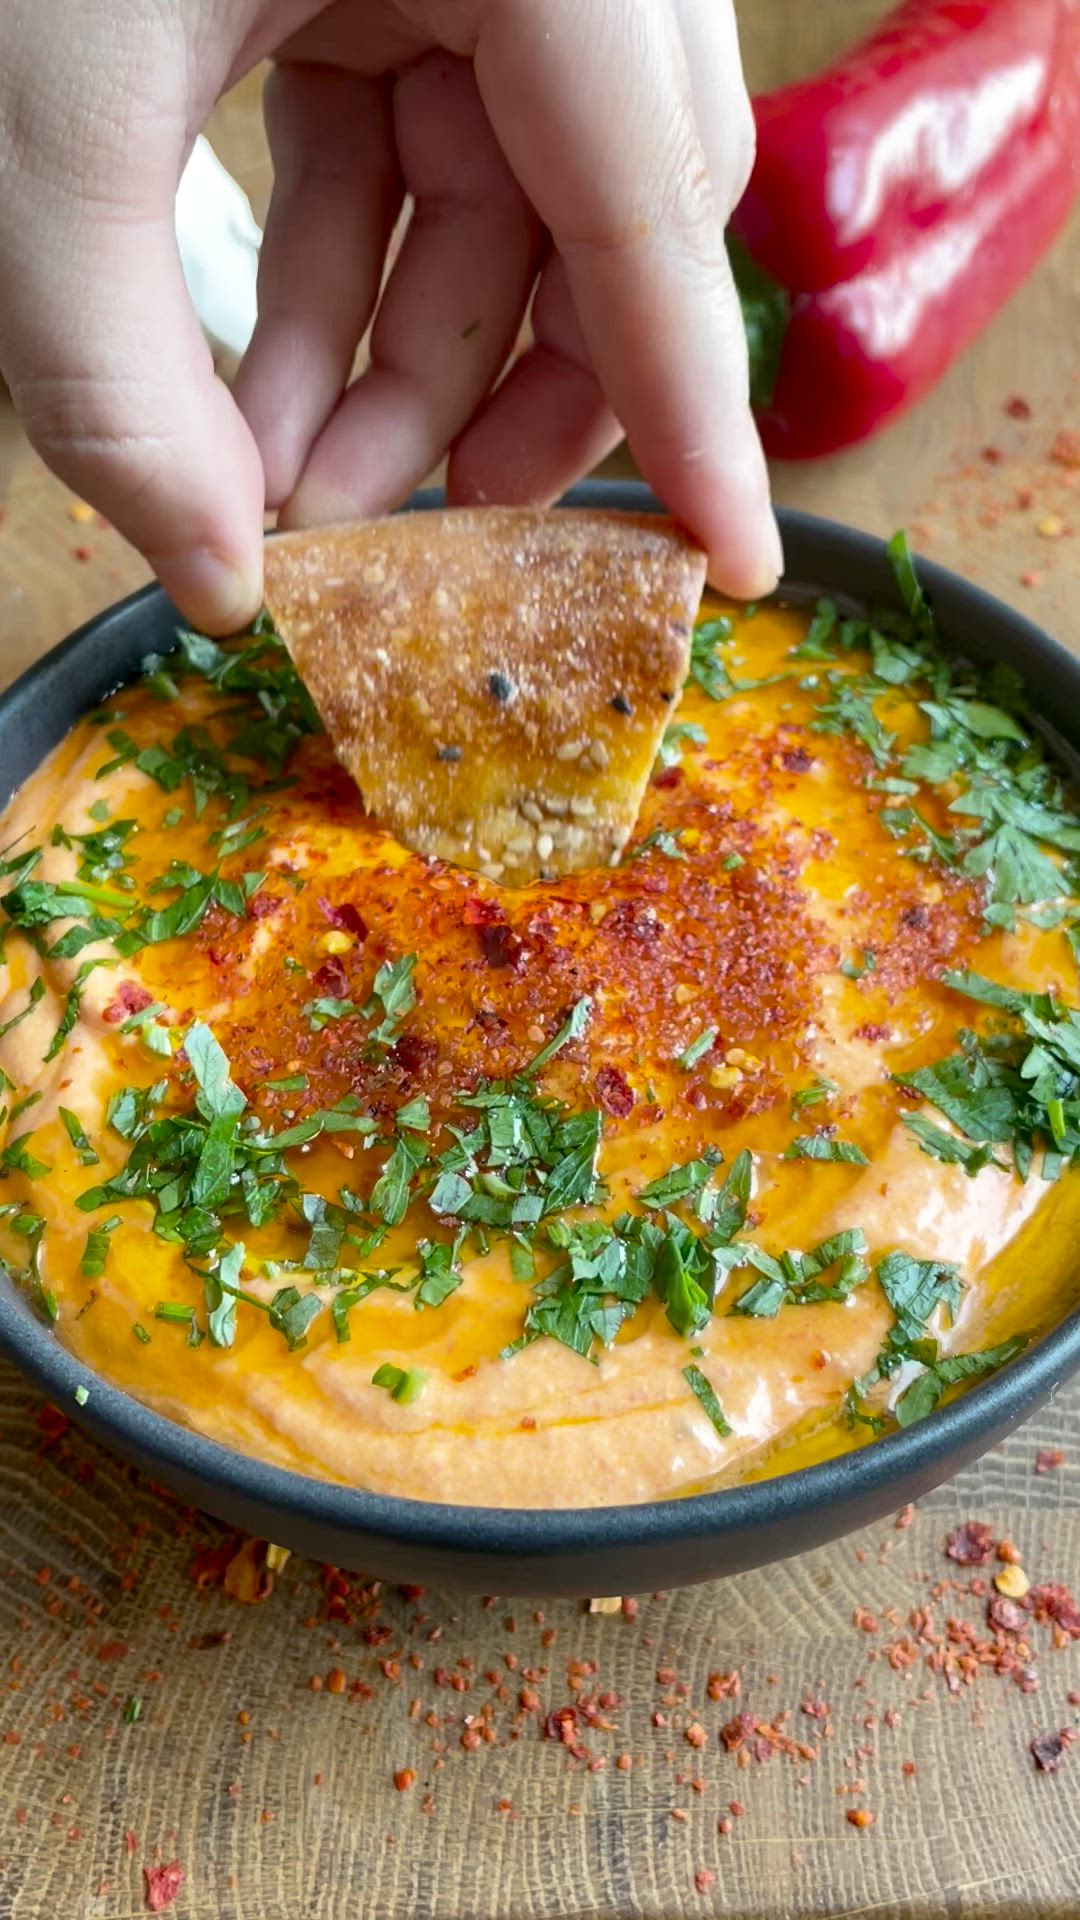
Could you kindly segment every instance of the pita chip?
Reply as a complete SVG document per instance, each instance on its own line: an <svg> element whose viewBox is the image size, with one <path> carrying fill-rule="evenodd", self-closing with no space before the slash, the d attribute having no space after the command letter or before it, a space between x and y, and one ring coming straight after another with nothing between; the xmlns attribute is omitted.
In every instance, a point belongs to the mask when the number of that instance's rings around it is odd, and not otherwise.
<svg viewBox="0 0 1080 1920"><path fill-rule="evenodd" d="M585 511L484 508L411 513L358 524L282 535L266 543L265 603L369 812L408 847L516 885L618 860L634 826L660 740L687 677L692 627L704 585L705 556L675 524L659 516Z"/></svg>

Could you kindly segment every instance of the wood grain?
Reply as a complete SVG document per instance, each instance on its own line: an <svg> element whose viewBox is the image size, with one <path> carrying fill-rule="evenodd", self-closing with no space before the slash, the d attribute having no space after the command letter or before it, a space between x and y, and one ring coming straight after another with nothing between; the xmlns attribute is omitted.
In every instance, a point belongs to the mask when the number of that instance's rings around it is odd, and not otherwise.
<svg viewBox="0 0 1080 1920"><path fill-rule="evenodd" d="M143 1865L178 1858L186 1869L176 1920L356 1920L408 1913L420 1920L667 1920L706 1913L747 1920L874 1916L889 1920L987 1920L1009 1915L1071 1920L1080 1910L1080 1747L1053 1773L1037 1773L1027 1749L1034 1735L1079 1723L1080 1643L1056 1652L1036 1630L1038 1692L991 1674L953 1694L923 1663L895 1672L880 1655L938 1579L969 1576L942 1556L947 1529L975 1515L1017 1542L1032 1579L1080 1583L1080 1383L969 1473L924 1501L907 1529L884 1526L777 1570L642 1602L638 1619L589 1615L571 1604L513 1608L444 1596L382 1595L350 1625L327 1620L320 1570L292 1560L265 1602L248 1608L189 1576L194 1553L223 1539L212 1522L178 1511L73 1432L44 1445L36 1405L10 1366L0 1367L0 1630L9 1688L0 1715L0 1920L125 1920L144 1911ZM1069 507L1062 473L1044 460L1052 433L1077 419L1075 289L1080 282L1080 229L1076 228L925 407L873 445L820 465L776 472L777 497L884 532L915 522L920 543L1080 645L1077 538L1039 539L1038 518ZM0 408L0 682L72 627L146 577L142 563L110 532L69 518L70 497L42 468ZM748 66L756 85L811 66L877 11L872 0L837 0L829 8L747 2L740 9ZM586 1734L596 1772L514 1710L526 1667L545 1712L567 1705L567 1660L597 1661L584 1686L618 1694L613 1731ZM742 1771L717 1734L738 1706L768 1719L787 1706L800 1739L821 1731L798 1707L815 1696L831 1704L833 1732L812 1764L777 1757ZM262 212L269 180L253 82L218 109L214 137ZM496 1742L462 1748L463 1719L490 1702ZM743 1679L739 1701L710 1702L706 1675L737 1667ZM945 1591L934 1616L981 1620L985 1602ZM336 1667L372 1694L310 1689ZM1002 412L1018 386L1034 410L1026 423ZM683 1727L696 1713L709 1739L700 1752L686 1744ZM875 1825L860 1833L844 1817L849 1804L874 1810ZM1064 1449L1063 1467L1036 1475L1038 1450ZM870 1607L883 1630L867 1634L852 1623L856 1607ZM435 1679L439 1663L471 1684L462 1694ZM121 1719L131 1695L144 1703L136 1725ZM393 1775L413 1767L417 1783L399 1793ZM998 466L977 459L987 443L1003 452ZM402 1677L386 1679L378 1662L396 1658ZM704 1893L694 1887L698 1869L718 1876ZM1030 483L1031 506L1004 505ZM864 1795L838 1791L864 1776Z"/></svg>

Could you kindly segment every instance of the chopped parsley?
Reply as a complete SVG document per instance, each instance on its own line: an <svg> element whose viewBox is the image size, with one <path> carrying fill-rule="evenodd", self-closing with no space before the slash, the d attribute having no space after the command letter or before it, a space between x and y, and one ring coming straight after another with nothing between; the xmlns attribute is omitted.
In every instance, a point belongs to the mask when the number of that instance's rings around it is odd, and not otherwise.
<svg viewBox="0 0 1080 1920"><path fill-rule="evenodd" d="M717 1037L719 1029L715 1026L709 1026L702 1031L676 1059L676 1066L683 1071L690 1072L709 1051Z"/></svg>
<svg viewBox="0 0 1080 1920"><path fill-rule="evenodd" d="M792 1108L797 1114L808 1107L829 1099L839 1091L838 1083L826 1077L817 1077L807 1088L796 1090L792 1097Z"/></svg>
<svg viewBox="0 0 1080 1920"><path fill-rule="evenodd" d="M782 1156L786 1160L812 1160L824 1162L843 1162L863 1166L870 1164L864 1150L853 1143L833 1138L824 1133L819 1134L798 1136L787 1145Z"/></svg>
<svg viewBox="0 0 1080 1920"><path fill-rule="evenodd" d="M1011 1359L1027 1345L1026 1336L1019 1336L983 1353L941 1356L937 1342L928 1331L931 1316L940 1308L954 1318L960 1301L961 1283L956 1269L946 1263L923 1262L907 1254L895 1253L879 1264L877 1275L896 1318L872 1369L848 1391L847 1404L850 1417L881 1431L886 1423L885 1415L866 1403L866 1398L881 1382L890 1383L898 1373L910 1375L892 1409L899 1425L908 1425L933 1410L948 1387L989 1372Z"/></svg>
<svg viewBox="0 0 1080 1920"><path fill-rule="evenodd" d="M660 768L665 769L681 763L684 745L703 746L707 744L708 737L704 729L698 724L689 722L675 722L666 727L657 755L657 762Z"/></svg>
<svg viewBox="0 0 1080 1920"><path fill-rule="evenodd" d="M847 1229L832 1235L805 1253L790 1250L775 1258L749 1242L738 1245L739 1264L753 1266L760 1277L735 1300L733 1312L758 1318L774 1318L783 1306L815 1304L827 1301L843 1301L869 1278L865 1238L860 1229ZM831 1271L835 1276L830 1280L825 1278Z"/></svg>
<svg viewBox="0 0 1080 1920"><path fill-rule="evenodd" d="M1080 852L1080 816L1033 726L1017 674L1002 662L978 668L944 653L905 538L897 534L889 547L905 613L876 612L869 620L840 620L832 602L822 601L794 657L834 663L828 671L801 684L810 690L821 682L824 697L810 726L821 733L852 735L867 749L877 769L865 785L902 802L883 807L878 817L885 831L905 842L904 853L921 863L932 859L983 886L987 926L1013 928L1018 911L1034 918L1080 890L1075 858ZM888 702L899 687L918 702L930 736L901 750L887 724ZM950 827L934 824L920 795L941 810L943 786ZM847 658L856 648L870 654L866 671Z"/></svg>
<svg viewBox="0 0 1080 1920"><path fill-rule="evenodd" d="M15 1014L0 1026L0 1041L4 1038L26 1019L44 995L44 982L39 976L34 979L29 990L26 1004Z"/></svg>
<svg viewBox="0 0 1080 1920"><path fill-rule="evenodd" d="M360 1014L361 1010L354 1002L348 999L326 996L303 1003L302 1012L308 1019L312 1032L322 1031L327 1025L347 1017Z"/></svg>
<svg viewBox="0 0 1080 1920"><path fill-rule="evenodd" d="M592 1013L592 1001L587 995L576 1002L564 1024L552 1039L536 1054L523 1071L524 1075L529 1076L539 1071L567 1045L583 1036L587 1029Z"/></svg>
<svg viewBox="0 0 1080 1920"><path fill-rule="evenodd" d="M114 1216L90 1230L80 1262L80 1273L86 1278L93 1279L100 1278L104 1272L109 1250L111 1236L122 1223L119 1214Z"/></svg>
<svg viewBox="0 0 1080 1920"><path fill-rule="evenodd" d="M416 1401L423 1394L427 1376L421 1369L415 1368L404 1369L391 1363L384 1363L378 1367L372 1376L372 1384L386 1390L397 1403L407 1405Z"/></svg>
<svg viewBox="0 0 1080 1920"><path fill-rule="evenodd" d="M1002 1165L994 1149L1008 1150L1018 1177L1026 1179L1041 1149L1044 1177L1054 1178L1080 1155L1080 1009L1070 1008L1048 994L1027 993L1001 986L972 972L945 971L943 984L968 999L995 1009L999 1024L983 1034L961 1028L959 1051L944 1059L895 1078L897 1084L918 1095L945 1116L956 1133L947 1133L919 1114L905 1115L905 1124L924 1151L937 1158L962 1164L972 1176L988 1164Z"/></svg>
<svg viewBox="0 0 1080 1920"><path fill-rule="evenodd" d="M718 1397L704 1373L695 1365L688 1365L681 1370L683 1376L719 1436L725 1438L731 1436L732 1430L726 1419Z"/></svg>
<svg viewBox="0 0 1080 1920"><path fill-rule="evenodd" d="M60 1106L58 1110L60 1119L81 1164L86 1165L98 1165L99 1157L92 1146L84 1129L77 1116L67 1108Z"/></svg>
<svg viewBox="0 0 1080 1920"><path fill-rule="evenodd" d="M679 860L687 860L686 852L679 846L680 833L661 828L652 831L628 850L626 858L631 860L640 858L653 851L657 852L670 859Z"/></svg>
<svg viewBox="0 0 1080 1920"><path fill-rule="evenodd" d="M0 1177L9 1172L18 1172L30 1179L39 1179L51 1170L49 1166L38 1159L30 1152L28 1143L34 1137L31 1129L9 1142L0 1153Z"/></svg>
<svg viewBox="0 0 1080 1920"><path fill-rule="evenodd" d="M757 679L736 679L719 656L717 649L728 644L734 636L734 626L729 616L716 616L699 621L692 632L689 684L695 684L711 699L719 702L781 681L789 677L784 672Z"/></svg>
<svg viewBox="0 0 1080 1920"><path fill-rule="evenodd" d="M993 1348L980 1352L941 1356L933 1343L927 1343L925 1352L920 1352L921 1370L899 1396L893 1409L900 1427L909 1426L934 1410L949 1387L994 1372L1017 1356L1028 1344L1026 1336L1017 1336Z"/></svg>
<svg viewBox="0 0 1080 1920"><path fill-rule="evenodd" d="M393 962L383 962L375 976L372 995L363 1008L364 1017L371 1019L381 1015L378 1026L369 1035L369 1046L378 1049L386 1049L398 1039L400 1020L412 1009L415 999L413 976L418 956L413 952Z"/></svg>
<svg viewBox="0 0 1080 1920"><path fill-rule="evenodd" d="M673 1167L664 1175L646 1185L638 1193L638 1201L650 1209L668 1208L684 1200L697 1197L711 1179L720 1159L719 1152L712 1150L701 1158Z"/></svg>

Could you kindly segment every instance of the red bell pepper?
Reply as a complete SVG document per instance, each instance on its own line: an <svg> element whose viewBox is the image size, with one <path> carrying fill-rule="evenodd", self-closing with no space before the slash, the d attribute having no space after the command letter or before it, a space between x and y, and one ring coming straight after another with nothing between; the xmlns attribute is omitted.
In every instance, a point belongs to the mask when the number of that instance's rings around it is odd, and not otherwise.
<svg viewBox="0 0 1080 1920"><path fill-rule="evenodd" d="M811 457L862 439L922 396L1018 286L1060 229L1080 189L1080 4L1075 0L909 0L838 64L810 80L757 100L758 156L749 189L733 220L733 254L751 340L755 402L766 449L780 457Z"/></svg>

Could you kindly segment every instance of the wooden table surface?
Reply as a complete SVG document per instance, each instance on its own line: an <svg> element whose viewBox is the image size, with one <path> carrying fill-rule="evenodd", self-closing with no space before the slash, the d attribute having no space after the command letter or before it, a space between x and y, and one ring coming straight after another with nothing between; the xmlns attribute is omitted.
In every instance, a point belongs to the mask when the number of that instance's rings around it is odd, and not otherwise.
<svg viewBox="0 0 1080 1920"><path fill-rule="evenodd" d="M1080 1910L1080 1750L1047 1748L1050 1771L1035 1766L1030 1741L1080 1726L1080 1642L1044 1623L996 1648L987 1643L987 1582L1002 1563L965 1569L944 1554L946 1533L973 1517L1016 1545L1032 1581L1080 1584L1080 1381L994 1455L902 1517L823 1552L732 1582L645 1598L611 1618L565 1602L542 1607L374 1589L292 1559L259 1605L233 1597L262 1556L199 1516L182 1513L40 1407L9 1366L0 1367L0 1631L9 1687L0 1714L0 1920L116 1920L145 1911L148 1869L180 1862L177 1920L341 1920L403 1913L452 1920L716 1914L761 1920L803 1915L1075 1917ZM1080 477L1048 456L1059 429L1080 426L1075 291L1080 284L1080 226L1074 225L1050 260L925 407L875 445L818 466L776 472L777 497L885 533L906 522L921 547L990 586L1080 648ZM0 415L0 682L145 576L141 562L42 471L6 409ZM742 8L747 57L757 85L810 66L876 11L870 0L814 8L758 2ZM219 108L214 137L262 212L269 180L252 85Z"/></svg>

